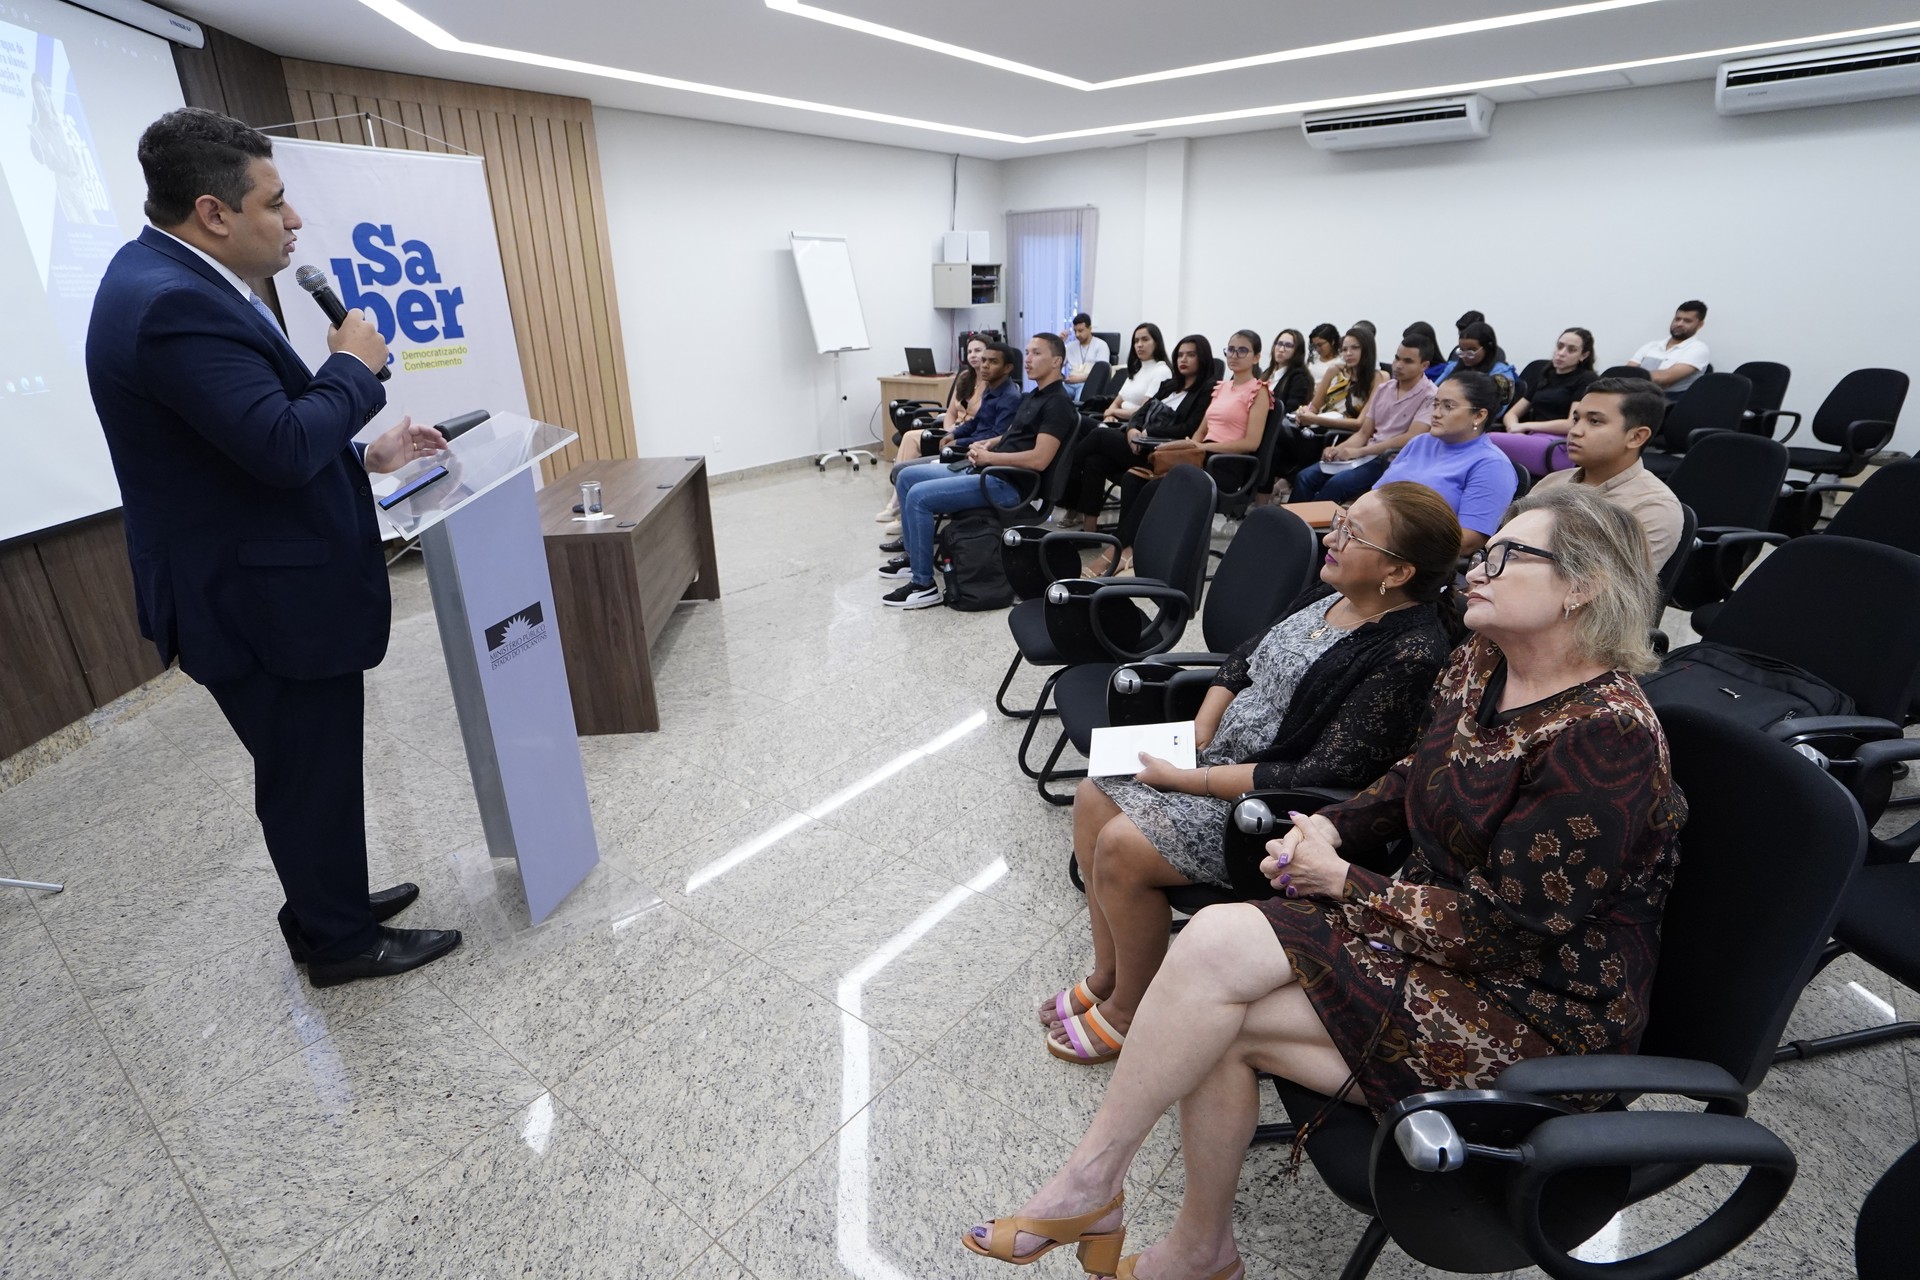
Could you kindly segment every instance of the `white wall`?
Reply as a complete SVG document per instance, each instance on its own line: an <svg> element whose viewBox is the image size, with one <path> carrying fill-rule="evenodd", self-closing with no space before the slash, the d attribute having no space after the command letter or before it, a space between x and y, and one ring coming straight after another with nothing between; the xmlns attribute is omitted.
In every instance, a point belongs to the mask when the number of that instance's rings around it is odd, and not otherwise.
<svg viewBox="0 0 1920 1280"><path fill-rule="evenodd" d="M931 306L931 270L954 203L951 156L596 107L595 118L640 455L704 452L714 473L737 470L879 435L877 376L902 372L905 346L930 346L943 366L950 362L949 330L999 325L999 308L941 312ZM833 358L816 353L787 238L792 231L847 235L872 350L843 355L847 434L833 420ZM1002 248L1004 224L997 165L963 158L959 164L957 227L990 230L996 259Z"/></svg>
<svg viewBox="0 0 1920 1280"><path fill-rule="evenodd" d="M1920 376L1920 255L1912 246L1920 192L1920 97L1726 119L1713 113L1711 84L1695 83L1500 106L1489 141L1337 156L1309 150L1296 129L1194 140L1186 156L1179 313L1141 315L1140 262L1170 249L1133 240L1145 207L1169 194L1148 190L1147 146L1005 162L1003 189L1009 208L1094 203L1102 213L1095 309L1108 329L1151 318L1169 334L1198 330L1219 339L1245 325L1269 339L1278 327L1371 318L1385 335L1426 318L1447 336L1452 320L1469 307L1486 312L1515 364L1546 355L1559 328L1581 324L1597 334L1601 364L1623 362L1638 344L1663 334L1674 304L1698 296L1712 307L1706 330L1716 368L1729 371L1745 359L1779 359L1795 370L1787 406L1809 412L1847 369L1884 364ZM1895 447L1920 453L1920 391L1905 412Z"/></svg>
<svg viewBox="0 0 1920 1280"><path fill-rule="evenodd" d="M1697 295L1713 308L1704 333L1723 371L1749 359L1780 359L1795 370L1787 405L1808 412L1847 369L1883 363L1920 376L1920 256L1912 245L1920 192L1920 98L1724 119L1713 113L1711 84L1696 83L1500 106L1487 142L1334 156L1308 150L1296 129L960 165L957 226L990 229L995 257L1004 255L1004 211L1094 204L1101 212L1093 308L1098 328L1126 331L1142 318L1159 322L1170 339L1197 329L1219 339L1245 325L1269 339L1277 327L1371 318L1386 335L1424 317L1442 331L1466 308L1486 311L1516 364L1547 354L1558 329L1578 323L1596 332L1604 365L1664 332L1674 303ZM786 242L790 230L847 234L874 350L844 357L852 435L862 437L877 400L872 378L900 370L906 344L948 350L949 314L930 307L930 266L949 219L951 156L598 108L596 118L641 453L701 449L718 472L799 456L821 447L832 394L831 360L815 353ZM1920 453L1920 392L1894 443ZM1000 323L998 310L951 313L959 329Z"/></svg>

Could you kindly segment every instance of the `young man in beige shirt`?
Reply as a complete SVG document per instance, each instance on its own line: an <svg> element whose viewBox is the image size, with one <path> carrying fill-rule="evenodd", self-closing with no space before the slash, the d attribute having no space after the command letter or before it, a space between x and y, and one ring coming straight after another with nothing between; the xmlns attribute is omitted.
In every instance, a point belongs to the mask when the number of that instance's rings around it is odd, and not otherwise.
<svg viewBox="0 0 1920 1280"><path fill-rule="evenodd" d="M1536 490L1567 483L1592 486L1633 514L1645 530L1653 567L1657 573L1676 548L1683 526L1681 503L1665 483L1644 468L1640 454L1666 412L1666 397L1645 379L1610 378L1594 381L1573 407L1566 448L1573 469L1552 472L1536 484Z"/></svg>

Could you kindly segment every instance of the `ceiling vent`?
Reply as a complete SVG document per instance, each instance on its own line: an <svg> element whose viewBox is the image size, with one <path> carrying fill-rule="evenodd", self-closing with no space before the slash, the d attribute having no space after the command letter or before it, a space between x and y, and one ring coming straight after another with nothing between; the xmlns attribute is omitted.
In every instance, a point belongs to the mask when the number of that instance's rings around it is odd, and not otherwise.
<svg viewBox="0 0 1920 1280"><path fill-rule="evenodd" d="M1306 113L1301 122L1307 145L1319 150L1344 151L1442 143L1488 137L1495 104L1483 95L1386 104L1341 111Z"/></svg>
<svg viewBox="0 0 1920 1280"><path fill-rule="evenodd" d="M1717 74L1716 105L1718 112L1729 115L1872 100L1920 93L1920 36L1811 50L1721 64Z"/></svg>

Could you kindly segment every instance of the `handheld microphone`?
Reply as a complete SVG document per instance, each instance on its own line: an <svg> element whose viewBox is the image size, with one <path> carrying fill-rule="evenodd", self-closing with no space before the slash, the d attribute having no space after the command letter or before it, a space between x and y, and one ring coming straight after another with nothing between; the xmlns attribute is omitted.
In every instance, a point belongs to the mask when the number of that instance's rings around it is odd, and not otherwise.
<svg viewBox="0 0 1920 1280"><path fill-rule="evenodd" d="M310 293L328 318L334 328L338 328L347 318L349 313L331 287L326 273L313 265L302 265L295 270L295 281L300 287ZM390 378L390 367L383 365L374 372L377 380L384 382Z"/></svg>

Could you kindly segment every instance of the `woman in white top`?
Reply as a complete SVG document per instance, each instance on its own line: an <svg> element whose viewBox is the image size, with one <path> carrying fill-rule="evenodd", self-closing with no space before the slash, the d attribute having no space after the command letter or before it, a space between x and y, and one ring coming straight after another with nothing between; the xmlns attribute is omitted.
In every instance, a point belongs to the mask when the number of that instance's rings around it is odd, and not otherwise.
<svg viewBox="0 0 1920 1280"><path fill-rule="evenodd" d="M1173 374L1161 330L1153 323L1141 323L1133 332L1126 379L1100 417L1102 425L1129 421Z"/></svg>

